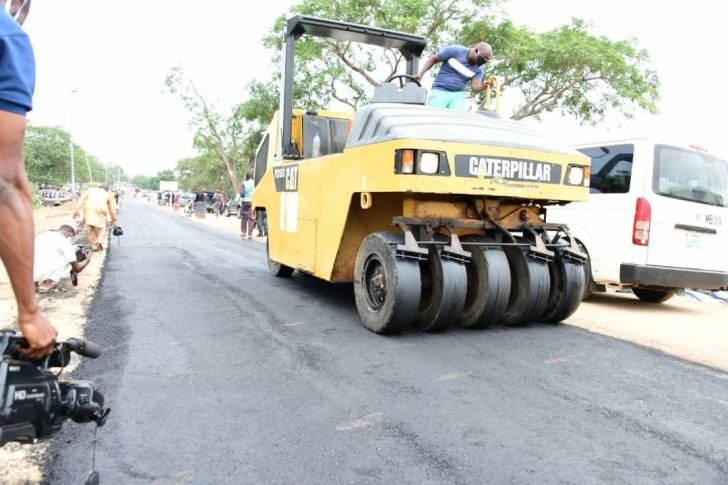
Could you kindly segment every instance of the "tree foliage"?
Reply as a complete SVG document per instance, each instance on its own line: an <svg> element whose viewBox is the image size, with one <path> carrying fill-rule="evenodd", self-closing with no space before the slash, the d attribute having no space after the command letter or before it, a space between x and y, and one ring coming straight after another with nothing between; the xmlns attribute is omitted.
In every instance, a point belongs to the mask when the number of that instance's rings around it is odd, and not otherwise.
<svg viewBox="0 0 728 485"><path fill-rule="evenodd" d="M172 181L176 180L174 172L169 169L165 169L165 170L158 172L157 175L151 176L137 175L131 178L131 183L136 186L145 189L154 191L159 190L159 181Z"/></svg>
<svg viewBox="0 0 728 485"><path fill-rule="evenodd" d="M29 125L26 131L24 152L26 171L31 182L40 185L50 185L61 186L71 183L70 135L64 130L58 127L38 126ZM106 182L107 168L110 180L116 180L117 172L122 180L126 177L120 167L113 165L105 165L93 155L89 153L80 146L74 142L74 154L75 176L77 183L100 182Z"/></svg>
<svg viewBox="0 0 728 485"><path fill-rule="evenodd" d="M219 169L219 161L214 153L207 152L195 157L185 159L178 162L177 167L181 189L190 192L195 191L198 187L207 190L220 190L227 194L233 193L238 185L232 185L231 181L226 177L222 173Z"/></svg>
<svg viewBox="0 0 728 485"><path fill-rule="evenodd" d="M38 184L55 185L63 185L69 182L71 177L70 156L70 138L67 132L57 127L37 127L30 125L26 130L24 155L27 175L30 181Z"/></svg>
<svg viewBox="0 0 728 485"><path fill-rule="evenodd" d="M588 123L600 122L609 110L616 110L629 117L637 106L653 113L657 111L659 80L656 73L648 68L649 58L647 51L638 48L635 40L613 41L603 36L595 36L588 33L589 24L573 18L571 23L544 33L536 33L525 27L518 27L508 20L493 23L486 20L464 26L461 37L466 45L471 45L481 40L481 32L489 32L488 37L494 48L494 61L489 73L500 76L505 90L517 90L522 101L511 117L518 120L554 111L571 116Z"/></svg>
<svg viewBox="0 0 728 485"><path fill-rule="evenodd" d="M316 16L422 35L429 41L426 55L432 55L445 45L455 43L470 46L483 40L494 46L494 59L485 66L486 76L495 74L501 77L503 91L521 101L512 114L513 119L537 117L543 113L555 111L592 123L600 122L610 109L630 117L637 107L656 113L659 83L656 73L649 69L649 57L646 51L638 48L634 39L616 41L590 34L588 24L578 19L549 32L540 33L512 24L498 0L464 0L460 1L416 0L304 0L291 9L291 13ZM305 86L305 91L295 96L298 105L313 108L325 107L336 101L355 108L367 102L373 89L404 65L399 52L316 38L303 38L296 45L296 86ZM288 15L278 19L271 34L264 38L264 44L280 57L282 46L281 33Z"/></svg>
<svg viewBox="0 0 728 485"><path fill-rule="evenodd" d="M189 125L195 131L193 146L205 154L216 154L218 164L215 159L209 159L222 172L226 174L231 185L237 186L239 170L245 166L244 151L246 138L240 111L237 107L233 109L230 115L222 115L192 80L185 75L181 67L177 66L170 71L165 81L165 85L168 91L179 96L190 115Z"/></svg>

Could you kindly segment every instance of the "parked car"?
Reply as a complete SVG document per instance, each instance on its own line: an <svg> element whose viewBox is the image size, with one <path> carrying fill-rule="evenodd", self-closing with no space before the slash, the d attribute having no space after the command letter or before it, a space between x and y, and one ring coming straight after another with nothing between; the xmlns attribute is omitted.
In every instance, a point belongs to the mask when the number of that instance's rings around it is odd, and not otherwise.
<svg viewBox="0 0 728 485"><path fill-rule="evenodd" d="M233 215L237 216L240 214L241 206L241 198L240 194L236 194L234 197L227 202L223 215L228 217Z"/></svg>
<svg viewBox="0 0 728 485"><path fill-rule="evenodd" d="M728 288L728 259L724 256L728 244L728 163L696 147L667 144L648 138L635 138L580 145L575 148L592 158L589 201L548 208L548 219L566 223L581 248L589 257L589 264L585 265L587 287L585 297L602 285L611 284L629 288L640 300L656 303L666 301L680 289L689 288L716 290Z"/></svg>
<svg viewBox="0 0 728 485"><path fill-rule="evenodd" d="M186 207L192 200L194 200L195 195L190 193L184 193L186 194L182 194L178 200L178 204L182 207Z"/></svg>

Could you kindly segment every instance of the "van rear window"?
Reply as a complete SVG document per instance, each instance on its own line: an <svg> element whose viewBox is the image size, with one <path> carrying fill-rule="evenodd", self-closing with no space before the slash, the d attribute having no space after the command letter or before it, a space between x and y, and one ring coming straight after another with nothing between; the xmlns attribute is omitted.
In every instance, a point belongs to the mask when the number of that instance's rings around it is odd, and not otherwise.
<svg viewBox="0 0 728 485"><path fill-rule="evenodd" d="M634 149L634 145L630 144L608 145L598 147L580 148L578 151L591 158L590 193L625 193L629 192L631 180Z"/></svg>
<svg viewBox="0 0 728 485"><path fill-rule="evenodd" d="M655 145L655 167L653 181L653 189L655 193L668 197L722 207L728 207L728 162L708 154L670 146Z"/></svg>

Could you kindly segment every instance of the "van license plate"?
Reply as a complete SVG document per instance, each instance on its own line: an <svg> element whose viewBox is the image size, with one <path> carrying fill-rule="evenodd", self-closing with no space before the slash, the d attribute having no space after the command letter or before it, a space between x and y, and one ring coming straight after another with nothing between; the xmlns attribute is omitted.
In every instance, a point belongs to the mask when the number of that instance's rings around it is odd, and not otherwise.
<svg viewBox="0 0 728 485"><path fill-rule="evenodd" d="M700 236L692 234L687 234L686 237L686 247L691 248L698 249L702 249L703 247L702 243L702 239Z"/></svg>

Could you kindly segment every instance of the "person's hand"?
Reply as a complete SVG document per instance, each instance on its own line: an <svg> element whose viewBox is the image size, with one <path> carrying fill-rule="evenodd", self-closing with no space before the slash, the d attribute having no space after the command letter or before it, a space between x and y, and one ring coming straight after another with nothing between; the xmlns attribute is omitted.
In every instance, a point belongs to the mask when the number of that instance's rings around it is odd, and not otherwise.
<svg viewBox="0 0 728 485"><path fill-rule="evenodd" d="M420 75L419 73L412 77L418 81L422 81L422 75Z"/></svg>
<svg viewBox="0 0 728 485"><path fill-rule="evenodd" d="M28 347L18 349L22 354L33 359L37 359L46 356L52 352L56 343L57 331L42 313L38 311L29 315L19 317L18 323L18 327L28 343Z"/></svg>

